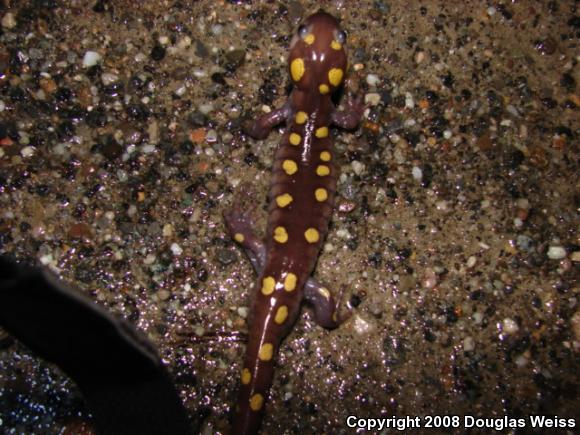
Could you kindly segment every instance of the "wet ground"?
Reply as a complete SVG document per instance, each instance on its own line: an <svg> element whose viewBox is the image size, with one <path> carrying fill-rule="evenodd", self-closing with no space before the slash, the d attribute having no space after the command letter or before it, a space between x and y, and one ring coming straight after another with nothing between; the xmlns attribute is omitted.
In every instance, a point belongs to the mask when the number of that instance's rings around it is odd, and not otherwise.
<svg viewBox="0 0 580 435"><path fill-rule="evenodd" d="M334 290L342 289L355 315L337 330L328 332L315 325L307 309L283 344L264 424L265 433L354 433L344 425L347 415L376 417L466 414L487 418L540 416L579 417L578 376L580 342L578 205L579 61L580 14L574 1L467 2L329 1L321 2L213 1L3 1L0 14L0 251L21 262L45 265L113 312L129 319L159 347L194 421L204 433L224 432L235 400L254 273L244 255L226 236L221 214L244 195L257 205L257 231L263 231L269 170L279 134L254 142L240 134L240 120L282 104L290 87L283 58L298 21L321 6L341 19L347 31L352 84L370 106L363 126L354 133L336 132L336 146L342 162L338 204L315 276ZM0 433L75 433L89 415L75 386L52 367L0 331Z"/></svg>

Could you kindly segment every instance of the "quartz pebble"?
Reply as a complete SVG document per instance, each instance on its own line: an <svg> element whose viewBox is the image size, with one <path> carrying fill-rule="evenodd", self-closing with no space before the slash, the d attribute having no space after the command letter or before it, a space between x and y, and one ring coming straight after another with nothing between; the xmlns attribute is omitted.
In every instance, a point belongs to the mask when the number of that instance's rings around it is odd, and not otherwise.
<svg viewBox="0 0 580 435"><path fill-rule="evenodd" d="M566 251L563 247L559 246L549 246L547 254L548 258L552 259L553 260L558 260L562 259L566 257Z"/></svg>
<svg viewBox="0 0 580 435"><path fill-rule="evenodd" d="M82 61L83 67L88 68L94 66L102 60L102 58L100 54L94 51L87 51L84 56Z"/></svg>

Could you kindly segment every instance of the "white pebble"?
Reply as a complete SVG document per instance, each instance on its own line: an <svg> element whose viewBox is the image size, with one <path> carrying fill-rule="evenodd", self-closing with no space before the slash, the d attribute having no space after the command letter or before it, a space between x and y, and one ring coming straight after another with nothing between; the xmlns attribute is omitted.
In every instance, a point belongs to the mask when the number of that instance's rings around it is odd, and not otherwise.
<svg viewBox="0 0 580 435"><path fill-rule="evenodd" d="M185 83L181 83L174 91L175 95L180 97L184 95L186 93L187 89Z"/></svg>
<svg viewBox="0 0 580 435"><path fill-rule="evenodd" d="M516 358L514 362L515 362L516 366L521 368L526 366L527 365L529 360L528 359L525 355L522 354L517 357Z"/></svg>
<svg viewBox="0 0 580 435"><path fill-rule="evenodd" d="M351 162L351 166L356 175L361 175L365 168L365 165L362 163L356 160L355 160Z"/></svg>
<svg viewBox="0 0 580 435"><path fill-rule="evenodd" d="M415 166L413 166L412 171L412 175L415 180L420 181L421 181L423 176L422 171L419 167Z"/></svg>
<svg viewBox="0 0 580 435"><path fill-rule="evenodd" d="M0 100L0 112L3 112L5 110L6 106L4 101L2 100Z"/></svg>
<svg viewBox="0 0 580 435"><path fill-rule="evenodd" d="M153 264L155 262L156 258L157 257L153 254L148 254L143 261L144 264L149 265Z"/></svg>
<svg viewBox="0 0 580 435"><path fill-rule="evenodd" d="M360 317L360 316L356 315L354 319L354 331L361 335L365 334L369 332L371 328L371 325L367 321Z"/></svg>
<svg viewBox="0 0 580 435"><path fill-rule="evenodd" d="M40 260L41 264L45 265L45 266L49 264L53 261L53 257L52 254L47 254L42 256L41 256L39 260Z"/></svg>
<svg viewBox="0 0 580 435"><path fill-rule="evenodd" d="M171 252L172 250L173 255L178 256L182 254L183 253L183 249L176 243L174 243L170 246Z"/></svg>
<svg viewBox="0 0 580 435"><path fill-rule="evenodd" d="M379 104L381 100L381 98L380 94L376 93L367 93L369 94L365 94L364 100L366 105L375 106Z"/></svg>
<svg viewBox="0 0 580 435"><path fill-rule="evenodd" d="M475 266L477 259L475 256L470 256L467 261L467 267L469 268L473 268Z"/></svg>
<svg viewBox="0 0 580 435"><path fill-rule="evenodd" d="M487 13L489 16L493 16L496 12L496 8L492 6L491 6L487 8Z"/></svg>
<svg viewBox="0 0 580 435"><path fill-rule="evenodd" d="M106 86L118 81L119 77L115 74L111 73L103 73L101 77L102 84Z"/></svg>
<svg viewBox="0 0 580 435"><path fill-rule="evenodd" d="M414 100L412 94L408 92L406 93L405 94L405 107L409 109L413 109L415 106Z"/></svg>
<svg viewBox="0 0 580 435"><path fill-rule="evenodd" d="M206 115L212 111L213 109L213 105L209 103L207 104L203 104L199 106L199 110L202 114L206 114Z"/></svg>
<svg viewBox="0 0 580 435"><path fill-rule="evenodd" d="M508 334L513 334L518 332L519 328L517 322L510 318L505 318L503 321L503 331L507 333Z"/></svg>
<svg viewBox="0 0 580 435"><path fill-rule="evenodd" d="M203 69L199 68L195 68L194 70L193 68L193 75L197 78L202 78L207 76L207 72Z"/></svg>
<svg viewBox="0 0 580 435"><path fill-rule="evenodd" d="M419 64L420 63L424 61L425 57L425 53L424 51L420 51L416 53L415 58L415 62Z"/></svg>
<svg viewBox="0 0 580 435"><path fill-rule="evenodd" d="M155 145L151 144L147 144L142 147L142 152L145 154L150 154L155 152L156 150L156 149Z"/></svg>
<svg viewBox="0 0 580 435"><path fill-rule="evenodd" d="M9 12L4 15L4 16L1 21L2 27L9 29L11 29L15 27L17 23L16 24L16 20L14 16L15 15L10 12Z"/></svg>
<svg viewBox="0 0 580 435"><path fill-rule="evenodd" d="M376 86L379 82L380 81L378 76L375 74L368 74L366 78L366 81L369 86Z"/></svg>
<svg viewBox="0 0 580 435"><path fill-rule="evenodd" d="M469 352L474 350L475 346L475 342L473 338L474 337L468 336L463 340L463 349L465 352Z"/></svg>
<svg viewBox="0 0 580 435"><path fill-rule="evenodd" d="M548 258L552 259L553 260L558 260L562 259L566 257L566 251L563 247L559 246L550 246L547 253Z"/></svg>
<svg viewBox="0 0 580 435"><path fill-rule="evenodd" d="M36 149L32 146L25 146L21 151L21 155L26 158L29 157L30 157L35 153Z"/></svg>
<svg viewBox="0 0 580 435"><path fill-rule="evenodd" d="M237 310L237 314L242 318L247 318L249 311L247 307L239 307Z"/></svg>
<svg viewBox="0 0 580 435"><path fill-rule="evenodd" d="M474 313L473 312L472 317L473 321L477 324L480 324L483 320L483 313L482 313L478 311Z"/></svg>
<svg viewBox="0 0 580 435"><path fill-rule="evenodd" d="M100 54L94 51L87 51L84 56L83 59L82 63L85 68L91 67L95 65L100 62L102 58Z"/></svg>

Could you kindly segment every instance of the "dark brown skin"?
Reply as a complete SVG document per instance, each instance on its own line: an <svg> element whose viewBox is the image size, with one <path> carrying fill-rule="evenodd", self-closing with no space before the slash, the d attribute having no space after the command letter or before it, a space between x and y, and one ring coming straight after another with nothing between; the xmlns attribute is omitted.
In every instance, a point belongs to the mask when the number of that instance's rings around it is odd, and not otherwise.
<svg viewBox="0 0 580 435"><path fill-rule="evenodd" d="M226 223L231 234L245 249L259 275L252 311L249 340L242 372L242 380L232 434L256 434L259 429L273 374L273 367L281 340L286 336L297 319L303 297L313 305L317 322L328 329L338 326L337 305L330 292L310 278L327 231L333 208L338 173L329 128L332 124L349 129L355 128L361 119L364 108L358 101L348 101L344 112L338 112L331 99L332 93L342 85L347 59L344 47L346 36L332 16L323 12L318 12L307 19L299 29L291 44L288 62L294 88L286 104L282 107L258 118L247 131L252 137L261 139L266 137L274 126L285 121L287 129L276 152L273 167L268 225L264 243L257 239L251 229L250 219L235 211L226 216Z"/></svg>

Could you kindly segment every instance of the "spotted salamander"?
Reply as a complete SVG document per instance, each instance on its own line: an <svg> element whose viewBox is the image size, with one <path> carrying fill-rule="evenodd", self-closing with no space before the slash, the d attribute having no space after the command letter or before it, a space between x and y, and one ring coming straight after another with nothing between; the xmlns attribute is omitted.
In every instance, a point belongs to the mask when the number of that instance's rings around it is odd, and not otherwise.
<svg viewBox="0 0 580 435"><path fill-rule="evenodd" d="M224 216L230 235L244 248L259 276L251 312L250 331L245 360L241 372L241 386L232 430L233 434L255 434L259 429L266 400L273 376L274 361L281 341L289 332L296 320L303 299L312 304L316 322L325 328L335 328L340 322L336 300L329 291L311 278L323 240L326 235L333 208L338 171L329 129L331 125L353 130L359 124L364 108L358 98L347 98L344 110L338 111L331 98L332 94L343 85L347 61L345 48L346 36L335 18L321 10L305 20L292 40L288 60L290 75L294 86L288 100L282 107L260 117L245 130L254 139L264 139L276 125L286 121L287 129L275 153L272 181L269 196L270 200L269 217L265 240L261 240L252 232L250 219L242 213L233 210Z"/></svg>

